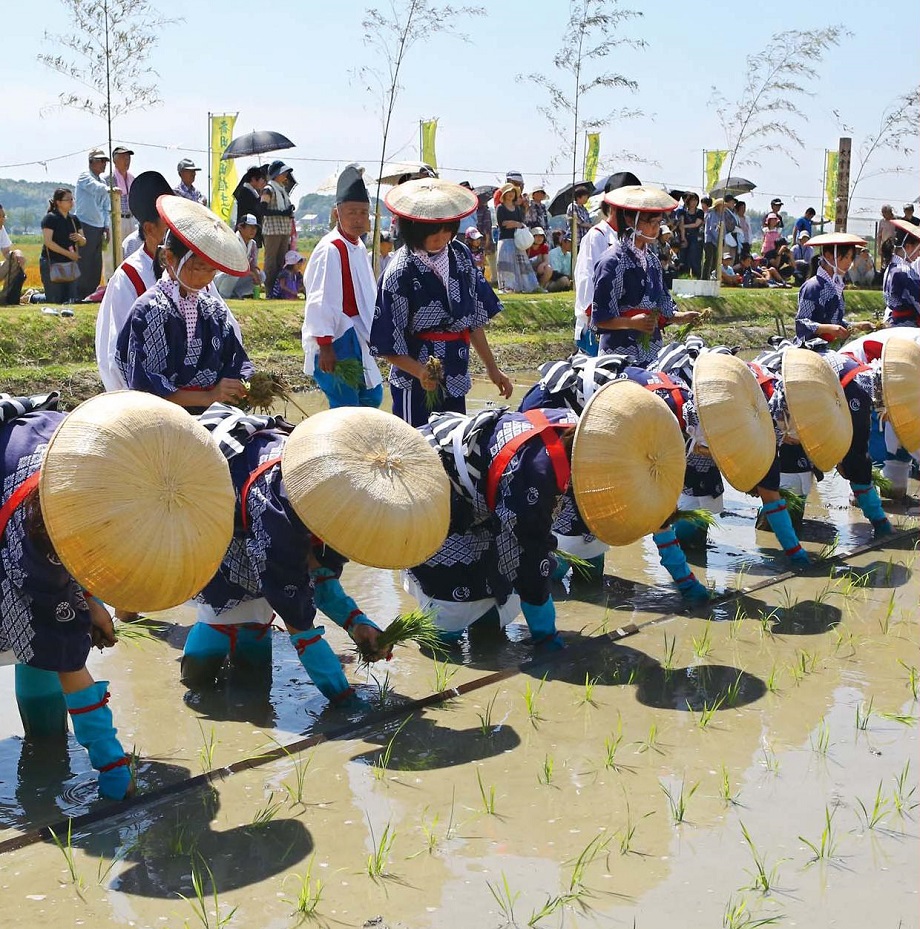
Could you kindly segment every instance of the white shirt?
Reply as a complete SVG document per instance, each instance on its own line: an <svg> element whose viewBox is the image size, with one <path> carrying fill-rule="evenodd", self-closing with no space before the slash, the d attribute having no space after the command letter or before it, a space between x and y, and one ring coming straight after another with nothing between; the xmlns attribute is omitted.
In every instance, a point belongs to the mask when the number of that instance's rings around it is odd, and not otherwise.
<svg viewBox="0 0 920 929"><path fill-rule="evenodd" d="M140 234L139 230L135 229L124 238L122 242L122 254L123 260L138 250L143 248L144 241Z"/></svg>
<svg viewBox="0 0 920 929"><path fill-rule="evenodd" d="M0 229L0 252L5 253L5 249L12 249L12 242L4 225Z"/></svg>
<svg viewBox="0 0 920 929"><path fill-rule="evenodd" d="M313 250L304 275L304 283L306 295L302 342L305 354L304 373L313 375L318 348L317 337L330 336L335 340L343 336L350 329L355 329L361 347L366 385L371 388L383 383L380 371L368 348L370 329L373 321L376 299L376 287L366 247L360 239L355 243L350 242L336 229L324 236ZM351 274L359 316L349 317L343 311L342 266L338 248L332 243L337 240L343 241L347 249Z"/></svg>
<svg viewBox="0 0 920 929"><path fill-rule="evenodd" d="M588 312L593 302L595 274L595 267L606 250L617 241L617 234L605 218L589 230L579 244L579 249L574 271L575 289L575 340L579 339L588 326Z"/></svg>

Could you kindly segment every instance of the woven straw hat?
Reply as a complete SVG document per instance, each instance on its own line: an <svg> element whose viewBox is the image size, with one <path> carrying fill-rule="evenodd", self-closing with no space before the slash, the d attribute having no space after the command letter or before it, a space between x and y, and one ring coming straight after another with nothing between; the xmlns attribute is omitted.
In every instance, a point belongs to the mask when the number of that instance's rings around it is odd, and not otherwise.
<svg viewBox="0 0 920 929"><path fill-rule="evenodd" d="M884 404L887 416L902 446L910 452L920 449L920 346L910 338L888 338L884 344L881 367Z"/></svg>
<svg viewBox="0 0 920 929"><path fill-rule="evenodd" d="M731 355L706 352L699 355L694 367L693 380L694 399L707 445L719 469L732 486L745 493L756 487L769 470L776 456L776 436L772 417L761 389L745 363Z"/></svg>
<svg viewBox="0 0 920 929"><path fill-rule="evenodd" d="M303 421L289 437L282 455L281 470L289 500L300 519L334 549L356 562L375 567L394 569L412 567L429 559L446 539L450 515L450 485L438 454L430 447L421 434L399 418L374 408L341 408L326 410Z"/></svg>
<svg viewBox="0 0 920 929"><path fill-rule="evenodd" d="M865 246L867 241L858 235L847 233L838 233L826 233L815 236L809 239L809 246L817 248L822 248L826 246Z"/></svg>
<svg viewBox="0 0 920 929"><path fill-rule="evenodd" d="M183 244L219 270L233 276L244 276L249 270L249 264L245 248L234 231L214 213L203 205L175 195L161 195L156 202L157 210L169 228Z"/></svg>
<svg viewBox="0 0 920 929"><path fill-rule="evenodd" d="M104 393L81 404L61 423L48 446L41 470L40 499L46 528L57 555L66 568L88 591L116 608L133 611L171 609L198 593L214 576L232 539L234 520L234 492L227 463L206 429L179 407L154 395L132 391Z"/></svg>
<svg viewBox="0 0 920 929"><path fill-rule="evenodd" d="M852 421L845 396L836 373L821 356L806 349L790 348L783 353L782 374L787 404L796 432L805 451L815 466L822 471L829 471L839 463L849 450L853 435Z"/></svg>
<svg viewBox="0 0 920 929"><path fill-rule="evenodd" d="M592 533L609 545L627 545L660 528L674 512L683 486L686 463L683 438L676 419L665 402L638 384L625 380L610 382L592 396L580 418L575 435L572 457L572 481L578 507Z"/></svg>
<svg viewBox="0 0 920 929"><path fill-rule="evenodd" d="M385 205L397 216L421 222L454 222L472 213L478 208L478 198L475 193L457 184L438 178L420 178L394 187L385 195Z"/></svg>
<svg viewBox="0 0 920 929"><path fill-rule="evenodd" d="M629 185L609 192L604 195L604 199L609 205L622 208L628 211L651 212L670 212L678 207L678 203L665 191L658 188L644 185Z"/></svg>
<svg viewBox="0 0 920 929"><path fill-rule="evenodd" d="M897 229L911 237L916 238L920 238L920 227L904 220L895 219L891 221L892 223Z"/></svg>

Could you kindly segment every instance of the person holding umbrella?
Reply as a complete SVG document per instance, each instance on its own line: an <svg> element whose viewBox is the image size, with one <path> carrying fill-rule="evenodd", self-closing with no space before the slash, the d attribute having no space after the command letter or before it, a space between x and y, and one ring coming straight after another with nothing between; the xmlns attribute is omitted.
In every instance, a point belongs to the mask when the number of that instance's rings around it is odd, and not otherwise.
<svg viewBox="0 0 920 929"><path fill-rule="evenodd" d="M677 203L665 191L641 185L630 185L606 194L604 199L616 212L616 224L620 232L620 240L606 251L596 266L594 294L590 324L600 339L599 354L625 353L633 365L646 368L662 347L661 328L669 323L689 323L700 317L696 311L678 312L673 300L665 287L660 263L654 249L647 249L648 245L657 241L663 217L677 207Z"/></svg>
<svg viewBox="0 0 920 929"><path fill-rule="evenodd" d="M251 215L255 217L257 225L257 230L255 239L257 248L263 248L263 242L261 226L263 220L266 207L271 198L271 193L264 191L268 184L267 167L263 166L251 166L244 174L233 194L236 201L238 222L240 217Z"/></svg>

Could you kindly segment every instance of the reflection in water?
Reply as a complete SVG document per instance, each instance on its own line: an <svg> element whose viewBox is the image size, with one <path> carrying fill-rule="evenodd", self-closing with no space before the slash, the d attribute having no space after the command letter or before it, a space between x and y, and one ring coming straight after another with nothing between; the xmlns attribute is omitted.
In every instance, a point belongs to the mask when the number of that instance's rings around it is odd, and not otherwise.
<svg viewBox="0 0 920 929"><path fill-rule="evenodd" d="M762 698L766 692L766 684L758 677L731 666L703 665L667 670L659 665L643 674L638 686L637 699L644 705L663 709L683 711L691 710L695 712L716 707L727 709L744 706Z"/></svg>

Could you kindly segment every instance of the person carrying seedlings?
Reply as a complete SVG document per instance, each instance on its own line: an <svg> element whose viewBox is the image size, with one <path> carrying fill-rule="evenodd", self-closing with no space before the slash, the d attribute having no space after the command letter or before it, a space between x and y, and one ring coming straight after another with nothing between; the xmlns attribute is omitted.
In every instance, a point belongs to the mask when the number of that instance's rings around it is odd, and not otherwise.
<svg viewBox="0 0 920 929"><path fill-rule="evenodd" d="M892 223L900 233L901 243L895 248L893 257L886 269L883 280L883 290L886 306L885 319L886 325L901 327L920 327L920 227L904 220L893 220Z"/></svg>
<svg viewBox="0 0 920 929"><path fill-rule="evenodd" d="M172 189L166 179L158 172L148 171L134 178L128 197L131 213L137 220L143 244L123 261L108 280L96 319L95 347L97 364L103 385L106 390L126 389L127 385L116 361L118 335L128 318L135 302L156 283L162 272L158 253L167 228L157 209L158 197L172 193Z"/></svg>
<svg viewBox="0 0 920 929"><path fill-rule="evenodd" d="M394 256L380 283L370 341L373 354L391 363L389 378L394 414L414 426L425 425L431 412L466 412L465 398L472 385L469 370L469 350L471 345L484 364L488 377L497 387L501 397L508 399L514 386L494 360L484 327L503 307L473 261L467 246L455 239L461 219L477 209L478 197L462 186L434 178L423 178L394 187L386 196L386 205L399 219L404 246Z"/></svg>
<svg viewBox="0 0 920 929"><path fill-rule="evenodd" d="M160 253L160 262L166 273L135 302L116 342L116 366L128 388L155 394L190 410L200 411L214 402L242 400L246 393L244 382L254 371L235 323L224 301L206 290L219 270L238 277L248 273L249 265L245 249L234 232L209 209L182 197L165 195L156 199L157 210L168 228Z"/></svg>
<svg viewBox="0 0 920 929"><path fill-rule="evenodd" d="M125 610L165 609L178 605L203 586L218 565L232 535L233 497L227 467L207 433L190 417L159 398L131 391L98 395L68 415L57 410L57 393L34 397L0 396L0 459L3 475L0 515L0 651L12 650L16 658L15 692L27 739L49 740L66 738L68 714L77 740L88 752L103 797L121 800L134 790L129 760L114 728L108 681L95 681L85 665L91 646L110 647L117 641L107 603Z"/></svg>
<svg viewBox="0 0 920 929"><path fill-rule="evenodd" d="M472 417L450 412L435 414L421 432L438 452L453 487L450 534L436 555L407 572L406 588L424 608L436 611L436 623L445 642L456 642L469 626L479 630L503 627L522 611L535 648L554 651L565 646L556 629L556 614L551 592L556 543L553 526L556 509L571 480L577 506L591 532L607 544L629 544L661 524L675 508L683 474L683 442L668 408L656 397L634 384L616 381L595 392L580 417L570 410L537 408L518 414L503 408L485 410Z"/></svg>
<svg viewBox="0 0 920 929"><path fill-rule="evenodd" d="M865 246L866 242L858 236L846 233L829 233L816 236L809 243L821 257L816 274L803 284L798 293L798 307L795 321L796 344L800 346L816 338L822 340L824 349L832 342L848 338L852 330L870 331L875 327L869 322L850 324L845 321L844 278L853 261L857 247Z"/></svg>
<svg viewBox="0 0 920 929"><path fill-rule="evenodd" d="M632 184L605 194L604 201L615 210L616 227L621 230L619 241L605 252L595 267L594 291L590 324L600 339L599 350L600 354L625 353L633 365L644 368L655 358L662 345L662 327L670 323L691 323L700 317L696 311L679 312L665 286L656 249L646 247L657 241L662 220L677 207L677 203L663 190Z"/></svg>
<svg viewBox="0 0 920 929"><path fill-rule="evenodd" d="M217 403L198 417L201 424L210 430L228 461L236 496L236 531L218 572L196 598L199 613L185 645L181 665L182 683L194 689L213 685L226 660L253 673L270 676L272 615L282 620L301 663L315 685L333 705L353 709L362 706L315 617L318 608L348 633L367 662L387 657L389 649L378 644L380 630L344 591L339 580L347 557L375 566L404 567L430 555L441 543L447 530L449 489L437 458L413 429L386 413L362 408L342 408L315 415L294 428L279 417L254 416Z"/></svg>

